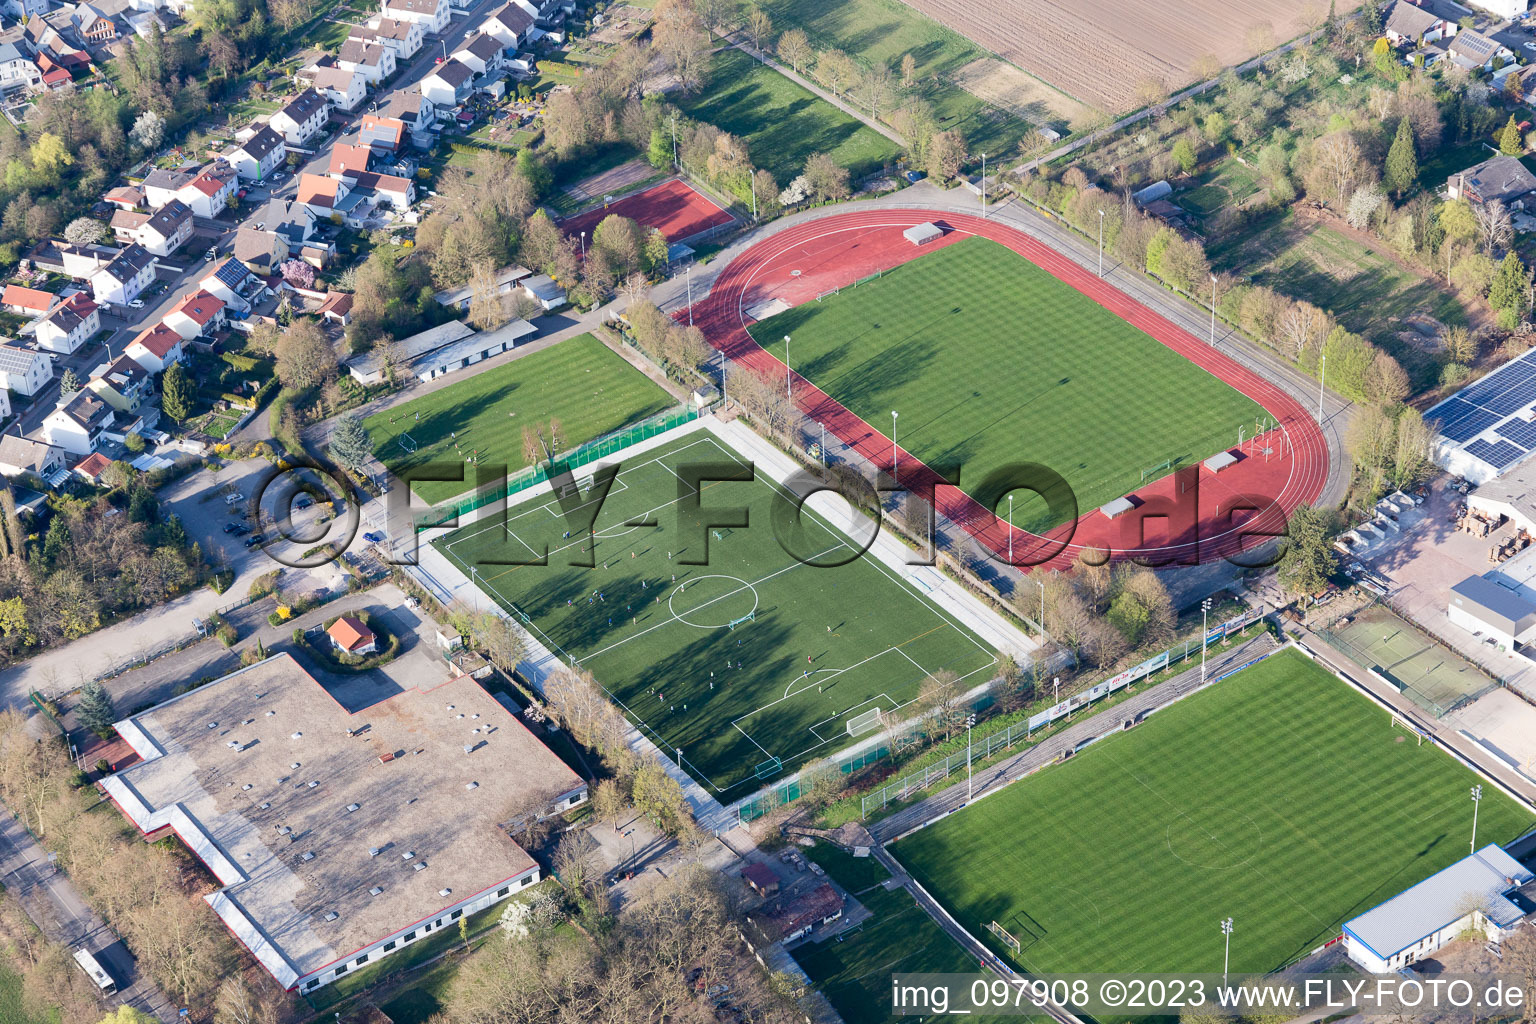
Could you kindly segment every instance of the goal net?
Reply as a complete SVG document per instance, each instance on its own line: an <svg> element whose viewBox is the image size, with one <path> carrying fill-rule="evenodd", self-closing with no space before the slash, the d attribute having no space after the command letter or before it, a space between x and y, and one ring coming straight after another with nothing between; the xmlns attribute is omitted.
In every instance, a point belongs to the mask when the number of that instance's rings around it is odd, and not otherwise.
<svg viewBox="0 0 1536 1024"><path fill-rule="evenodd" d="M1393 728L1405 731L1416 737L1418 745L1421 745L1426 737L1426 733L1407 718L1393 711L1391 715L1391 724Z"/></svg>
<svg viewBox="0 0 1536 1024"><path fill-rule="evenodd" d="M1020 952L1021 946L1020 941L1011 934L997 922L993 920L987 924L987 930L996 936L1016 954Z"/></svg>
<svg viewBox="0 0 1536 1024"><path fill-rule="evenodd" d="M883 711L879 708L873 708L848 719L846 728L849 736L857 736L880 728L883 724Z"/></svg>
<svg viewBox="0 0 1536 1024"><path fill-rule="evenodd" d="M402 432L397 438L397 442L402 449L409 453L414 453L418 450L418 446L412 437L407 432Z"/></svg>

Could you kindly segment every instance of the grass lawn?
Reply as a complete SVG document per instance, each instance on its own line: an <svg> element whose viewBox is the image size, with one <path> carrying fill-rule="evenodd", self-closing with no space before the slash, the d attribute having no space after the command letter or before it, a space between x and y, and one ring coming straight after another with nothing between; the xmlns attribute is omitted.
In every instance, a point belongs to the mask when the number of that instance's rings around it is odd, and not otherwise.
<svg viewBox="0 0 1536 1024"><path fill-rule="evenodd" d="M894 853L974 934L996 919L1024 943L1018 959L1032 970L1086 972L1211 971L1221 962L1215 922L1230 915L1236 922L1231 951L1233 971L1268 972L1340 933L1341 924L1466 855L1472 813L1467 793L1479 778L1433 746L1420 746L1390 724L1387 714L1297 652L1284 652L1146 720L1134 730L1101 741L1082 754L895 844ZM1478 843L1509 842L1531 824L1531 816L1497 791L1485 786L1478 827Z"/></svg>
<svg viewBox="0 0 1536 1024"><path fill-rule="evenodd" d="M821 866L840 884L851 892L859 893L878 885L891 876L885 867L874 857L857 858L839 848L824 842L819 842L814 846L802 851L808 858Z"/></svg>
<svg viewBox="0 0 1536 1024"><path fill-rule="evenodd" d="M7 966L0 966L0 1024L48 1024L57 1020L58 1014L56 1010L51 1011L41 1019L29 1013L24 1002L21 976Z"/></svg>
<svg viewBox="0 0 1536 1024"><path fill-rule="evenodd" d="M698 96L680 97L679 105L689 115L745 139L754 163L770 170L782 185L799 174L810 155L824 151L859 178L894 160L900 151L896 144L770 68L755 61L737 49L727 49L714 55L710 84Z"/></svg>
<svg viewBox="0 0 1536 1024"><path fill-rule="evenodd" d="M889 712L914 699L926 674L950 668L971 686L991 675L992 651L950 615L873 557L856 557L853 543L809 511L798 522L774 523L775 512L785 512L784 492L760 470L755 479L705 483L706 496L679 474L688 466L748 468L742 457L705 429L626 460L591 526L597 533L596 569L571 565L595 558L583 550L590 505L567 514L548 493L507 510L505 527L494 520L467 525L436 543L467 572L473 566L480 587L517 612L550 649L590 671L637 726L667 755L680 749L692 777L729 799L850 742L849 719L877 708ZM722 510L745 508L749 526L722 528ZM547 552L547 565L520 564Z"/></svg>
<svg viewBox="0 0 1536 1024"><path fill-rule="evenodd" d="M1236 443L1239 426L1249 427L1263 411L1256 403L1000 244L971 237L904 264L875 281L770 317L750 328L755 338L782 359L784 335L791 335L793 368L879 429L888 429L891 409L901 413L897 439L902 448L927 462L963 464L961 487L970 490L1003 465L1024 461L1039 463L1063 475L1084 512L1138 489L1142 470L1172 458L1175 465L1195 463ZM1036 531L1055 525L1040 498L1031 494L1016 505L1014 525Z"/></svg>
<svg viewBox="0 0 1536 1024"><path fill-rule="evenodd" d="M1262 180L1258 173L1233 158L1225 158L1198 176L1194 187L1173 197L1178 204L1198 217L1208 216L1225 207L1236 207L1259 191Z"/></svg>
<svg viewBox="0 0 1536 1024"><path fill-rule="evenodd" d="M567 449L670 407L673 403L669 395L592 335L586 333L369 417L365 423L379 458L395 473L431 460L459 462L473 451L483 455L482 465L504 464L514 471L526 465L520 440L523 424L548 424L551 418L558 418ZM474 467L466 467L466 481L424 481L413 484L414 491L427 503L440 502L474 488ZM416 443L417 450L410 454L396 439L403 433Z"/></svg>
<svg viewBox="0 0 1536 1024"><path fill-rule="evenodd" d="M973 61L992 56L969 41L897 0L841 0L837 4L818 0L763 0L761 7L770 14L777 33L796 26L806 32L815 50L840 49L867 65L882 61L898 73L903 55L911 52L917 63L918 93L932 105L941 129L958 130L965 136L970 153L1010 151L1032 126L1020 117L1002 113L954 83L955 74Z"/></svg>
<svg viewBox="0 0 1536 1024"><path fill-rule="evenodd" d="M1403 343L1397 336L1402 318L1421 309L1446 325L1466 325L1467 315L1460 301L1436 282L1419 277L1339 231L1325 225L1300 221L1290 209L1258 221L1234 239L1213 246L1208 252L1214 269L1252 278L1255 284L1264 284L1289 297L1308 300L1333 314L1347 328L1367 337L1398 359L1413 379L1415 390L1434 386L1439 363L1420 348Z"/></svg>

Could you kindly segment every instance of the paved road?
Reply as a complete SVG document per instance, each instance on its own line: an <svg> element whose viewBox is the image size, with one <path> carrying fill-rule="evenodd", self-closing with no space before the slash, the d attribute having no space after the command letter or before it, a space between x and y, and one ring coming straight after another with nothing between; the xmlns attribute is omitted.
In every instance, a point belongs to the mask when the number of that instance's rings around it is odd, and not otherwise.
<svg viewBox="0 0 1536 1024"><path fill-rule="evenodd" d="M0 873L7 895L14 897L49 939L73 950L82 947L97 955L121 986L118 999L167 1023L176 1019L176 1007L152 981L138 971L116 935L85 903L67 877L54 868L46 853L10 814L0 814Z"/></svg>

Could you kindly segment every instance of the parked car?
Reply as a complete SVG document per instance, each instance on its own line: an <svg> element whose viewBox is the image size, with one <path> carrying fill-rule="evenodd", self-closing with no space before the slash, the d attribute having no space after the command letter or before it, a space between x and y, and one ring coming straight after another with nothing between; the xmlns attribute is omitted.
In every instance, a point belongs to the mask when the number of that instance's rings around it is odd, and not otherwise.
<svg viewBox="0 0 1536 1024"><path fill-rule="evenodd" d="M923 179L926 176L921 172L913 170L907 170L904 176L908 182L915 183Z"/></svg>
<svg viewBox="0 0 1536 1024"><path fill-rule="evenodd" d="M240 523L226 523L223 528L223 532L227 534L235 534L240 527Z"/></svg>
<svg viewBox="0 0 1536 1024"><path fill-rule="evenodd" d="M245 500L244 495L238 492L234 492L225 495L224 499L227 505L235 505Z"/></svg>
<svg viewBox="0 0 1536 1024"><path fill-rule="evenodd" d="M368 532L364 534L365 541L375 544L384 542L385 538L384 534L377 532Z"/></svg>
<svg viewBox="0 0 1536 1024"><path fill-rule="evenodd" d="M258 533L246 539L245 544L246 548L251 548L257 545L264 543L267 539L264 534Z"/></svg>
<svg viewBox="0 0 1536 1024"><path fill-rule="evenodd" d="M308 494L299 496L295 502L295 506L300 509L309 509L314 503L313 499Z"/></svg>
<svg viewBox="0 0 1536 1024"><path fill-rule="evenodd" d="M130 307L134 309L144 309L146 304L143 299L135 299L130 302Z"/></svg>
<svg viewBox="0 0 1536 1024"><path fill-rule="evenodd" d="M204 255L204 260L210 262L216 258L217 254L216 248L209 248Z"/></svg>

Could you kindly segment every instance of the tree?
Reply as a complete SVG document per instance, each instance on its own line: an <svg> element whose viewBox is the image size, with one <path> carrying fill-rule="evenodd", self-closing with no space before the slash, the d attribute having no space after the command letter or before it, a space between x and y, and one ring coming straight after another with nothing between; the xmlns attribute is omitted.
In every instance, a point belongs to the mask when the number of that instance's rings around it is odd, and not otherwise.
<svg viewBox="0 0 1536 1024"><path fill-rule="evenodd" d="M283 262L279 267L281 275L286 282L299 288L313 289L316 278L314 266L300 259L292 258Z"/></svg>
<svg viewBox="0 0 1536 1024"><path fill-rule="evenodd" d="M90 681L81 688L75 710L77 719L83 726L104 739L112 737L114 724L119 718L112 699L100 682Z"/></svg>
<svg viewBox="0 0 1536 1024"><path fill-rule="evenodd" d="M319 387L337 375L337 359L332 347L311 317L301 317L293 322L276 343L276 374L285 387L297 390Z"/></svg>
<svg viewBox="0 0 1536 1024"><path fill-rule="evenodd" d="M964 716L963 690L957 675L950 670L940 670L924 678L915 705L917 716L928 716L936 727L943 730L946 740L950 735L952 730L962 723Z"/></svg>
<svg viewBox="0 0 1536 1024"><path fill-rule="evenodd" d="M1399 122L1396 134L1387 155L1384 174L1384 182L1387 188L1399 198L1416 184L1418 175L1418 160L1411 126L1408 117L1403 117Z"/></svg>
<svg viewBox="0 0 1536 1024"><path fill-rule="evenodd" d="M1490 255L1508 246L1513 238L1512 216L1502 200L1495 199L1489 202L1479 203L1472 207L1472 212L1481 240L1484 253Z"/></svg>
<svg viewBox="0 0 1536 1024"><path fill-rule="evenodd" d="M147 152L152 152L158 149L162 143L165 133L165 120L153 110L145 110L135 121L128 138Z"/></svg>
<svg viewBox="0 0 1536 1024"><path fill-rule="evenodd" d="M340 465L356 473L363 474L373 453L373 444L359 416L354 413L348 413L337 417L332 430L329 446L330 451Z"/></svg>
<svg viewBox="0 0 1536 1024"><path fill-rule="evenodd" d="M102 1018L99 1024L156 1024L156 1018L123 1002L118 1005L114 1010Z"/></svg>
<svg viewBox="0 0 1536 1024"><path fill-rule="evenodd" d="M1505 156L1518 157L1524 153L1523 142L1515 116L1511 114L1499 137L1500 152Z"/></svg>
<svg viewBox="0 0 1536 1024"><path fill-rule="evenodd" d="M680 786L653 757L643 761L634 778L632 799L639 810L652 816L666 833L673 836L681 836L693 828L692 811Z"/></svg>
<svg viewBox="0 0 1536 1024"><path fill-rule="evenodd" d="M824 51L817 56L816 67L817 76L828 85L835 98L841 89L851 84L857 75L859 66L843 51L838 49Z"/></svg>
<svg viewBox="0 0 1536 1024"><path fill-rule="evenodd" d="M475 266L470 279L471 295L467 318L468 322L481 331L494 330L508 321L506 307L494 270L490 264L482 262Z"/></svg>
<svg viewBox="0 0 1536 1024"><path fill-rule="evenodd" d="M81 217L73 220L66 226L63 233L66 241L78 245L84 245L97 243L102 239L105 233L105 226L100 221L87 217Z"/></svg>
<svg viewBox="0 0 1536 1024"><path fill-rule="evenodd" d="M475 642L485 653L491 663L510 675L526 657L528 652L527 644L522 633L511 620L493 612L484 612L472 622L472 635Z"/></svg>
<svg viewBox="0 0 1536 1024"><path fill-rule="evenodd" d="M754 4L748 15L748 30L753 42L753 47L760 52L764 52L764 42L772 32L772 22L770 16L758 6Z"/></svg>
<svg viewBox="0 0 1536 1024"><path fill-rule="evenodd" d="M673 152L667 131L659 126L651 130L647 153L647 159L651 166L659 170L664 170L671 165Z"/></svg>
<svg viewBox="0 0 1536 1024"><path fill-rule="evenodd" d="M215 1024L274 1024L277 1018L276 1008L247 985L239 973L234 973L225 978L219 988L215 1001Z"/></svg>
<svg viewBox="0 0 1536 1024"><path fill-rule="evenodd" d="M941 183L948 182L957 176L961 166L968 157L963 137L958 132L950 130L936 133L930 138L927 152L926 169L928 174Z"/></svg>
<svg viewBox="0 0 1536 1024"><path fill-rule="evenodd" d="M1336 570L1336 562L1328 535L1327 513L1308 505L1300 505L1292 512L1287 525L1287 533L1290 541L1278 570L1279 580L1288 593L1295 595L1313 594L1321 590Z"/></svg>
<svg viewBox="0 0 1536 1024"><path fill-rule="evenodd" d="M60 390L62 396L67 397L81 390L83 385L78 376L72 368L66 368L60 379Z"/></svg>
<svg viewBox="0 0 1536 1024"><path fill-rule="evenodd" d="M798 28L792 28L781 35L777 43L777 51L780 58L789 64L798 75L802 65L809 61L813 52L805 32Z"/></svg>
<svg viewBox="0 0 1536 1024"><path fill-rule="evenodd" d="M850 195L849 172L826 153L816 153L807 159L804 169L804 176L812 196L820 201L836 201L845 199Z"/></svg>
<svg viewBox="0 0 1536 1024"><path fill-rule="evenodd" d="M1348 131L1336 131L1320 138L1312 150L1312 169L1308 176L1309 190L1317 192L1334 203L1337 208L1342 208L1361 180L1364 161L1359 145Z"/></svg>
<svg viewBox="0 0 1536 1024"><path fill-rule="evenodd" d="M1374 183L1369 183L1356 190L1350 198L1346 210L1345 219L1351 226L1362 230L1368 227L1372 219L1386 201L1380 187Z"/></svg>
<svg viewBox="0 0 1536 1024"><path fill-rule="evenodd" d="M903 55L900 65L900 74L901 84L904 89L912 89L916 83L917 71L917 65L916 58L909 52Z"/></svg>
<svg viewBox="0 0 1536 1024"><path fill-rule="evenodd" d="M1171 153L1172 157L1186 174L1191 173L1198 164L1198 157L1194 148L1186 138L1181 137L1174 143Z"/></svg>
<svg viewBox="0 0 1536 1024"><path fill-rule="evenodd" d="M187 372L181 363L177 362L168 367L163 375L161 385L161 407L163 412L175 422L183 423L193 412L195 392Z"/></svg>

